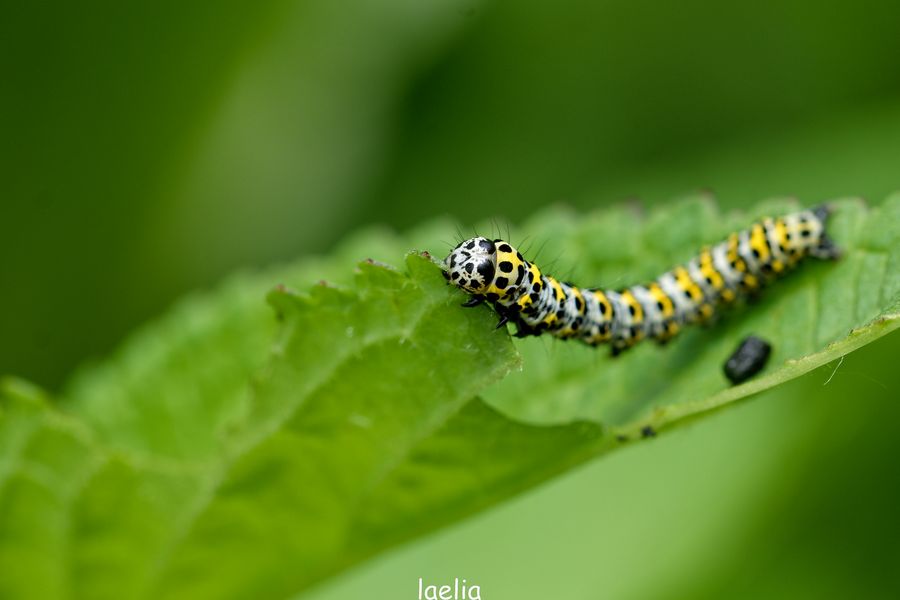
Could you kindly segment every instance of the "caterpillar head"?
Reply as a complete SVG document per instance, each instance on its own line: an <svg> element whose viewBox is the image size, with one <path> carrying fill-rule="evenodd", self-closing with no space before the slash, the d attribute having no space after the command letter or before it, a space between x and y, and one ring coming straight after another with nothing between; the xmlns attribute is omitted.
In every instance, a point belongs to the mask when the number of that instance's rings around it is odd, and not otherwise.
<svg viewBox="0 0 900 600"><path fill-rule="evenodd" d="M484 237L476 237L464 241L454 248L445 260L443 267L443 275L451 283L472 294L484 294L494 279L496 258L495 243Z"/></svg>

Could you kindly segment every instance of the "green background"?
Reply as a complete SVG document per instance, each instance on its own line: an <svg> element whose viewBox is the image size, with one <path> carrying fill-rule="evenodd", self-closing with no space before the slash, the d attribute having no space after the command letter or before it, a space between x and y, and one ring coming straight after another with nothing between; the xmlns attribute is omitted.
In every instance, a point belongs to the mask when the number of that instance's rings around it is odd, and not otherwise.
<svg viewBox="0 0 900 600"><path fill-rule="evenodd" d="M649 205L710 188L724 207L738 208L769 196L795 195L805 203L858 194L875 204L900 186L900 5L886 0L832 6L806 0L733 6L709 2L478 2L471 0L266 1L221 3L137 2L21 3L4 9L0 35L0 369L57 390L76 366L104 357L127 333L189 291L209 287L228 273L325 251L351 230L376 222L402 229L446 213L465 226L491 217L514 224L549 203L564 202L581 210L634 198ZM900 590L900 491L896 471L900 340L894 335L846 358L830 379L835 364L700 424L598 462L497 509L374 561L311 593L315 598L415 597L418 576L438 583L460 577L481 584L485 598L848 597L894 597ZM563 271L580 257L562 256L556 260Z"/></svg>

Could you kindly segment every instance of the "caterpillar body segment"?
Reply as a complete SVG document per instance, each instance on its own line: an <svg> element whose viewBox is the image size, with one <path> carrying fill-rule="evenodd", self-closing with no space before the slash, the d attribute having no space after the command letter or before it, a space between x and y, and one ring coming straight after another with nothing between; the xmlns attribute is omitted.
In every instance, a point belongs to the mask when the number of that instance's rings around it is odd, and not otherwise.
<svg viewBox="0 0 900 600"><path fill-rule="evenodd" d="M443 273L447 281L472 295L466 307L488 301L500 316L500 326L509 322L516 323L518 337L548 333L561 339L576 339L593 346L610 343L614 356L646 338L664 344L687 325L710 320L720 307L752 294L789 271L806 256L827 259L839 258L840 252L825 232L829 208L823 205L774 218L764 218L713 246L704 248L691 260L664 273L652 282L616 290L577 287L544 273L506 241L476 237L461 242L444 260Z"/></svg>

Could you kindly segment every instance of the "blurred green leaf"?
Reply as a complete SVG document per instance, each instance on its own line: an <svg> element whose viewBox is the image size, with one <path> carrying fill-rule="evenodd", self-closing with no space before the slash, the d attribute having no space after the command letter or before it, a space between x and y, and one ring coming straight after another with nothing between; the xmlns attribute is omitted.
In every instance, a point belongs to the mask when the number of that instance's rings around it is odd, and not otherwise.
<svg viewBox="0 0 900 600"><path fill-rule="evenodd" d="M900 327L900 195L874 209L852 200L837 202L831 230L847 254L840 263L808 264L767 293L759 306L727 316L717 329L688 331L666 350L643 344L615 362L587 347L531 339L518 344L521 359L506 333L491 331L496 317L488 310L460 310L461 293L446 286L435 263L415 253L407 257L405 273L371 260L360 264L352 283L336 286L322 282L304 296L280 287L269 295L281 323L278 329L258 298L276 280L305 287L313 279L345 273L350 256L397 257L411 243L377 231L361 234L328 260L310 260L266 273L235 278L215 294L186 301L170 315L136 336L113 361L78 376L59 412L30 387L12 380L2 387L0 478L0 556L19 568L0 582L3 596L160 597L285 596L378 552L496 503L592 457L620 446L619 434L633 439L646 424L662 430L789 380ZM539 216L526 230L547 244L546 253L582 257L573 278L615 284L622 278L645 278L748 220L746 215L722 215L703 197L641 216L627 206L579 217L557 210ZM729 388L718 369L738 339L750 331L768 338L776 349L769 372L745 385ZM449 228L439 224L410 234L416 245L430 245ZM777 201L758 206L758 213L787 210L792 203ZM524 368L498 382L523 360Z"/></svg>

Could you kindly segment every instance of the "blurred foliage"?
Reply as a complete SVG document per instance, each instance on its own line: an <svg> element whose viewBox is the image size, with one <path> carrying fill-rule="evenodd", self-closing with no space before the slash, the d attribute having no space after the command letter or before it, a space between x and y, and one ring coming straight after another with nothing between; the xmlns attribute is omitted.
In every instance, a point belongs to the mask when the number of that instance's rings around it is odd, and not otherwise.
<svg viewBox="0 0 900 600"><path fill-rule="evenodd" d="M0 368L56 388L78 363L104 355L128 332L188 290L209 285L229 272L325 250L354 227L374 220L403 228L445 212L468 224L493 215L521 223L541 205L563 198L581 210L635 196L653 204L697 188L711 188L725 206L745 206L767 196L796 195L804 203L857 194L876 202L897 188L900 150L900 6L887 0L827 5L804 0L747 5L629 3L361 0L345 3L310 0L215 5L172 3L20 3L6 7L0 27ZM898 587L885 570L900 546L887 532L900 527L893 510L900 496L890 477L899 442L891 430L897 386L895 335L847 359L827 387L820 372L714 421L626 453L360 572L353 591L413 589L418 574L493 582L498 593L536 598L548 590L567 590L570 598L666 596L677 588L688 593L791 596L805 586L819 596L865 589L875 596L896 595ZM559 268L573 268L583 257L562 256ZM342 587L331 597L360 597Z"/></svg>

